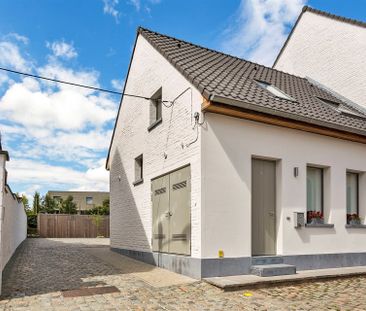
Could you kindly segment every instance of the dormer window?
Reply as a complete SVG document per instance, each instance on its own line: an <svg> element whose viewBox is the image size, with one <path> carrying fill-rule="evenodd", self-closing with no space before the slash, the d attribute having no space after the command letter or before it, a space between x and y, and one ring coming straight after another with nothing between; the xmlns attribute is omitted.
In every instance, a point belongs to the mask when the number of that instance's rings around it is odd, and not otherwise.
<svg viewBox="0 0 366 311"><path fill-rule="evenodd" d="M266 82L262 81L256 81L259 85L260 86L268 91L273 95L280 98L288 100L295 101L295 99L294 99L281 90L274 86Z"/></svg>
<svg viewBox="0 0 366 311"><path fill-rule="evenodd" d="M148 128L148 131L150 131L162 122L162 88L160 88L151 96L150 103L150 124Z"/></svg>

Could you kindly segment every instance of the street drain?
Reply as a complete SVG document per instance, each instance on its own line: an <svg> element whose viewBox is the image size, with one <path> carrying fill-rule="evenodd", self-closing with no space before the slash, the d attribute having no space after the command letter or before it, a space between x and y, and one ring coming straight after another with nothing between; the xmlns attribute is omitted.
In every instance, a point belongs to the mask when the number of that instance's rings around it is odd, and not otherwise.
<svg viewBox="0 0 366 311"><path fill-rule="evenodd" d="M63 292L62 293L63 297L68 298L78 297L87 296L98 295L112 293L120 292L119 289L114 286L106 286L104 287L82 288L78 289L61 291Z"/></svg>

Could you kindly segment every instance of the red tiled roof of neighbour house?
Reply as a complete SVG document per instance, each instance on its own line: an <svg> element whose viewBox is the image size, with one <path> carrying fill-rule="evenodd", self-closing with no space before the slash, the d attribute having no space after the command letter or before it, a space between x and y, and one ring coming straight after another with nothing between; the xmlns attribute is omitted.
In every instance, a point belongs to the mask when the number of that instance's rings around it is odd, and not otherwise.
<svg viewBox="0 0 366 311"><path fill-rule="evenodd" d="M366 115L362 109L358 109L339 99L328 92L305 79L232 56L142 28L138 32L203 94L205 98L212 101L219 100L224 103L229 103L233 106L285 117L298 120L360 134L366 135ZM290 100L277 97L260 86L256 81L263 81L276 87L294 99ZM342 107L354 113L354 115L341 112L336 106Z"/></svg>
<svg viewBox="0 0 366 311"><path fill-rule="evenodd" d="M288 119L324 128L330 128L338 131L347 132L366 137L366 113L361 107L350 105L336 97L329 92L305 79L236 57L162 34L140 27L137 34L142 36L189 81L201 92L204 98L211 102L222 103L229 106ZM265 82L277 88L290 96L294 100L284 99L274 95L259 85L258 81ZM113 131L112 139L107 158L107 164L114 135ZM339 108L343 108L351 113L342 112Z"/></svg>
<svg viewBox="0 0 366 311"><path fill-rule="evenodd" d="M348 23L357 26L361 27L366 28L366 22L349 18L344 17L327 12L316 9L313 8L308 6L304 6L301 13L297 19L297 20L281 49L274 62L272 67L274 67L279 59L283 51L287 45L296 27L302 16L305 12L309 12L325 17L338 21Z"/></svg>

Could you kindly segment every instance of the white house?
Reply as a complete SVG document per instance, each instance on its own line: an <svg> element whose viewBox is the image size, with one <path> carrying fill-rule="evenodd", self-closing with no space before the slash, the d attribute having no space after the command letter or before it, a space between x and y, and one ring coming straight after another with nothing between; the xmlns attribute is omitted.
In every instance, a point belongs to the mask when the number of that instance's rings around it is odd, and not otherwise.
<svg viewBox="0 0 366 311"><path fill-rule="evenodd" d="M0 283L3 270L15 251L20 244L27 236L27 219L24 207L21 198L17 197L17 195L13 193L7 182L7 177L6 162L9 161L9 156L8 152L2 149L1 140L0 138ZM0 284L0 292L1 290L1 282Z"/></svg>
<svg viewBox="0 0 366 311"><path fill-rule="evenodd" d="M253 273L264 275L293 273L297 270L360 265L366 265L366 131L366 115L360 107L342 101L330 92L302 78L144 29L139 27L113 135L106 166L110 173L111 235L111 248L123 254L196 278ZM261 264L272 264L265 272Z"/></svg>
<svg viewBox="0 0 366 311"><path fill-rule="evenodd" d="M305 6L275 62L273 66L276 69L304 77L309 77L327 86L351 100L365 107L366 107L366 23L361 21L354 20L321 11Z"/></svg>

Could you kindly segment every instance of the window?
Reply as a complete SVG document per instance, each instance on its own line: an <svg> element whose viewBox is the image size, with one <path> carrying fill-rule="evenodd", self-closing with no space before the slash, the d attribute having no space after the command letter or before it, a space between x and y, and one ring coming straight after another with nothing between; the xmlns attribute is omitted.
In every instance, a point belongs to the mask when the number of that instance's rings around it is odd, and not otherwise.
<svg viewBox="0 0 366 311"><path fill-rule="evenodd" d="M93 197L86 197L86 204L93 204Z"/></svg>
<svg viewBox="0 0 366 311"><path fill-rule="evenodd" d="M366 115L361 114L359 111L354 108L341 104L337 102L326 99L319 97L317 97L319 100L335 109L339 112L345 115L347 115L353 117L357 117L365 119L366 117Z"/></svg>
<svg viewBox="0 0 366 311"><path fill-rule="evenodd" d="M162 88L161 88L153 94L151 97L150 102L150 125L148 128L149 131L156 127L156 126L162 122Z"/></svg>
<svg viewBox="0 0 366 311"><path fill-rule="evenodd" d="M346 195L347 199L347 223L349 223L351 219L359 218L359 174L350 172L347 172L347 183L346 181L347 187L347 191Z"/></svg>
<svg viewBox="0 0 366 311"><path fill-rule="evenodd" d="M135 159L135 182L132 184L137 185L143 182L143 155L141 155L136 158Z"/></svg>
<svg viewBox="0 0 366 311"><path fill-rule="evenodd" d="M294 99L276 87L266 82L262 81L256 81L260 86L268 91L277 97L278 97L289 100L294 101L295 101Z"/></svg>
<svg viewBox="0 0 366 311"><path fill-rule="evenodd" d="M323 191L323 176L324 172L322 168L312 167L307 167L307 222L311 222L312 218L323 219L323 206L324 202L323 197L324 196Z"/></svg>

